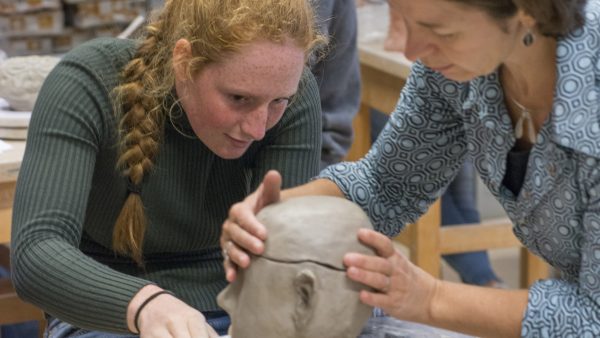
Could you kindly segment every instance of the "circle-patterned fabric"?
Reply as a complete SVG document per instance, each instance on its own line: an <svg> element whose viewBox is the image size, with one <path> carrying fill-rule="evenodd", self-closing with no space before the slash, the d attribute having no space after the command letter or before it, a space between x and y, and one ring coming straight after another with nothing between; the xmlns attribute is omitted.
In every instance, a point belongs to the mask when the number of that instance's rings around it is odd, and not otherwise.
<svg viewBox="0 0 600 338"><path fill-rule="evenodd" d="M556 52L558 78L552 112L544 124L531 151L522 188L518 196L501 184L506 170L506 159L515 142L512 125L504 101L503 92L497 72L463 83L450 81L417 62L402 92L397 106L385 128L367 155L360 162L335 164L322 172L320 176L334 181L348 197L366 210L377 230L390 236L396 235L406 224L415 220L438 198L457 172L467 156L471 157L482 180L502 205L514 224L514 233L526 247L543 258L562 273L561 279L536 282L530 289L528 306L523 318L522 335L537 337L600 337L600 103L600 0L592 0L586 6L586 25L559 40Z"/></svg>

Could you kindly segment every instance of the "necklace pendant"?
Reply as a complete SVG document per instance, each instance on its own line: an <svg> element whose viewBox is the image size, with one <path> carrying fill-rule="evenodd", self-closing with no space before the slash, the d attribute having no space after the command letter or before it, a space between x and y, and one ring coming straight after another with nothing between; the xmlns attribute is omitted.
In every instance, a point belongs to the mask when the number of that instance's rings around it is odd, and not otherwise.
<svg viewBox="0 0 600 338"><path fill-rule="evenodd" d="M528 136L530 143L535 144L536 142L536 135L531 117L528 122Z"/></svg>
<svg viewBox="0 0 600 338"><path fill-rule="evenodd" d="M535 144L536 140L536 134L534 126L532 117L530 111L525 107L515 100L513 98L512 102L513 101L521 111L521 113L515 125L514 130L514 135L516 139L520 139L523 137L524 125L527 124L526 126L528 135L528 139L530 143Z"/></svg>
<svg viewBox="0 0 600 338"><path fill-rule="evenodd" d="M523 124L524 120L523 115L521 115L515 125L514 134L514 135L516 139L520 139L523 135Z"/></svg>

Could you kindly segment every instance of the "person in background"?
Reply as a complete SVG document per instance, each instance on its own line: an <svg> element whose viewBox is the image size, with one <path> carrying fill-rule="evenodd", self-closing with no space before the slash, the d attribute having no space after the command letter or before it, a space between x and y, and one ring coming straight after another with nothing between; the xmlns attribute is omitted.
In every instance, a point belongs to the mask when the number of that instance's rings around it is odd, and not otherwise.
<svg viewBox="0 0 600 338"><path fill-rule="evenodd" d="M301 184L318 173L321 144L321 114L317 83L306 65L312 51L327 40L319 33L312 8L305 0L171 0L151 19L139 41L104 38L85 43L66 54L45 81L32 115L26 149L19 175L14 205L12 237L12 279L19 296L48 313L47 337L214 337L224 334L230 319L216 304L216 295L226 286L218 238L229 207L257 188L264 174L272 168L285 173L284 187Z"/></svg>
<svg viewBox="0 0 600 338"><path fill-rule="evenodd" d="M481 219L476 200L477 196L476 177L475 169L471 161L467 159L452 182L444 193L441 198L441 226L461 225L475 223L479 223ZM443 259L456 271L463 282L469 284L502 288L507 288L506 284L497 276L492 267L487 250L472 252L442 255Z"/></svg>
<svg viewBox="0 0 600 338"><path fill-rule="evenodd" d="M328 167L311 183L280 191L280 174L273 171L266 174L261 188L231 208L223 227L221 245L227 254L224 262L228 281L235 280L237 267L243 269L251 263L248 253L261 254L268 234L255 217L257 210L275 201L301 195L328 195L345 197L362 206L378 231L360 230L358 238L377 251L378 258L349 252L344 258L348 277L371 288L361 291L360 298L366 304L382 308L390 316L478 336L495 337L596 337L600 332L600 114L598 109L600 38L600 0L390 0L391 10L397 11L407 27L406 57L415 62L396 108L383 132L364 159ZM504 208L514 225L513 232L525 246L561 272L561 277L539 280L523 291L480 287L436 279L414 265L394 247L390 238L426 211L455 177L467 157L471 157L483 182Z"/></svg>
<svg viewBox="0 0 600 338"><path fill-rule="evenodd" d="M353 119L359 109L360 101L360 67L358 58L357 37L357 18L355 0L310 0L315 9L322 34L328 36L329 44L321 53L314 58L311 68L317 80L321 101L323 126L322 139L321 169L341 161L346 157L353 140Z"/></svg>

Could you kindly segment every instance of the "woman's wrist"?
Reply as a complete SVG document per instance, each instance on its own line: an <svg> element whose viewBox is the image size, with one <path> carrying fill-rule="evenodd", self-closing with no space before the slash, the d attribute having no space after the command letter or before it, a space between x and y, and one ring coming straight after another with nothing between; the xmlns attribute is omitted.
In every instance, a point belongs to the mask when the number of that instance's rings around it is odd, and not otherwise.
<svg viewBox="0 0 600 338"><path fill-rule="evenodd" d="M163 289L154 284L150 284L141 288L135 295L131 300L128 306L127 311L127 326L130 332L137 333L135 320L136 314L140 306L151 296L158 292L163 291Z"/></svg>
<svg viewBox="0 0 600 338"><path fill-rule="evenodd" d="M434 279L434 283L431 289L431 292L428 300L426 303L427 305L424 314L425 316L422 320L423 323L433 323L440 317L439 313L443 311L442 308L444 308L443 301L442 302L443 297L441 294L446 291L443 290L445 286L443 281L438 279Z"/></svg>

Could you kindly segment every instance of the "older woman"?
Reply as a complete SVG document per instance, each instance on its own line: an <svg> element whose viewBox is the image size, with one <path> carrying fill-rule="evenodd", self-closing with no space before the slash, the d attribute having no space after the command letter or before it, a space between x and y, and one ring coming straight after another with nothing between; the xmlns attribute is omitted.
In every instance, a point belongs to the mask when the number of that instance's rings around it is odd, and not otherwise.
<svg viewBox="0 0 600 338"><path fill-rule="evenodd" d="M245 250L260 254L267 233L254 217L254 212L274 200L305 194L341 195L363 206L379 232L359 231L359 238L377 250L379 258L350 253L345 256L348 277L379 290L375 292L362 291L362 302L380 307L393 316L482 336L567 336L590 337L600 335L600 153L600 113L598 107L600 39L600 1L568 0L391 0L390 5L408 27L405 55L416 62L389 123L366 157L359 162L339 164L322 172L319 178L305 185L279 193L279 174L268 174L261 189L231 209L229 218L225 223L221 243L231 259L225 261L229 280L235 279L235 266L245 267L250 263ZM455 175L466 155L471 156L483 181L505 209L514 224L514 232L525 246L563 273L561 278L538 281L528 290L502 290L482 288L436 280L413 265L395 250L386 235L394 235L407 223L417 218L438 197Z"/></svg>

